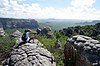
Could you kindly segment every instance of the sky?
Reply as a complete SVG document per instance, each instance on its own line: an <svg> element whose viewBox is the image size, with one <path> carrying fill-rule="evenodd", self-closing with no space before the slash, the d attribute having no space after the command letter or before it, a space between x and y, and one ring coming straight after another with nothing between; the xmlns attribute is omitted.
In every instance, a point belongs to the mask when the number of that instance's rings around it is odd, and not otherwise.
<svg viewBox="0 0 100 66"><path fill-rule="evenodd" d="M96 19L100 19L100 0L0 0L0 17L11 18L25 18L40 19L46 19L50 18L59 19L89 19L87 20L91 19L89 20L93 19L92 20Z"/></svg>

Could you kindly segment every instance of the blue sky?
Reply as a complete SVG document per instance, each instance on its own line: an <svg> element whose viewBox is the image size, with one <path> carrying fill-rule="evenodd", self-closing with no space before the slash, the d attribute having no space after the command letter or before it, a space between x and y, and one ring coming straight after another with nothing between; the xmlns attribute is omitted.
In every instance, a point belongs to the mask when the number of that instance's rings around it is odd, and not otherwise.
<svg viewBox="0 0 100 66"><path fill-rule="evenodd" d="M94 5L96 9L100 9L100 0L96 0L96 3Z"/></svg>
<svg viewBox="0 0 100 66"><path fill-rule="evenodd" d="M45 7L49 7L62 8L66 7L70 5L71 0L29 0L25 1L22 1L23 4L23 2L29 4L35 3L39 3L41 6Z"/></svg>
<svg viewBox="0 0 100 66"><path fill-rule="evenodd" d="M64 19L100 19L100 0L0 0L0 17L6 17L21 18L38 18L40 19L44 18L42 19L49 18Z"/></svg>
<svg viewBox="0 0 100 66"><path fill-rule="evenodd" d="M65 8L69 6L72 0L23 0L19 3L24 3L32 5L30 4L35 3L37 3L41 5L43 7L48 7L61 8ZM100 9L100 0L96 0L95 4L94 2L94 6L96 9Z"/></svg>

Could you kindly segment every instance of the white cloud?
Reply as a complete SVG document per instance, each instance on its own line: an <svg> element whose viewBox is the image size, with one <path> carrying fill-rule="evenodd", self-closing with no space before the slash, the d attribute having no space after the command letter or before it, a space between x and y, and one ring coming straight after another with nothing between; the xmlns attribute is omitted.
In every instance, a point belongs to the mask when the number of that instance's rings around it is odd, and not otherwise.
<svg viewBox="0 0 100 66"><path fill-rule="evenodd" d="M33 3L30 5L31 4L26 4L22 3L24 4L19 4L18 1L22 1L23 1L25 0L21 0L15 1L17 0L0 0L0 15L1 15L0 17L8 17L23 18L54 18L67 19L65 18L70 19L100 19L100 10L96 10L93 6L96 0L72 0L71 5L65 8L61 8L57 9L59 8L49 7L42 7L37 3Z"/></svg>
<svg viewBox="0 0 100 66"><path fill-rule="evenodd" d="M93 5L95 2L95 0L73 0L71 3L72 6L77 7L83 7L81 8L88 7L86 8L90 7L93 7Z"/></svg>

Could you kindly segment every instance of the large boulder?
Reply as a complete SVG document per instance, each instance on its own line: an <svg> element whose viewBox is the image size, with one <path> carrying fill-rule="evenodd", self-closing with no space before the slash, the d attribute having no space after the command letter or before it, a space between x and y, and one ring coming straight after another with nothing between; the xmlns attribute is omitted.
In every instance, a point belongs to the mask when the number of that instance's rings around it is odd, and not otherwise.
<svg viewBox="0 0 100 66"><path fill-rule="evenodd" d="M94 25L98 28L100 28L100 22L98 23L97 23Z"/></svg>
<svg viewBox="0 0 100 66"><path fill-rule="evenodd" d="M47 35L48 33L48 29L45 27L44 27L41 32L42 35Z"/></svg>
<svg viewBox="0 0 100 66"><path fill-rule="evenodd" d="M35 31L37 31L37 34L44 35L48 35L49 31L51 31L51 28L50 27L46 27L44 26L43 28L39 28Z"/></svg>
<svg viewBox="0 0 100 66"><path fill-rule="evenodd" d="M17 30L11 34L11 36L16 37L21 37L22 35L22 33L18 30Z"/></svg>
<svg viewBox="0 0 100 66"><path fill-rule="evenodd" d="M71 59L74 58L75 60L75 65L73 66L100 66L100 62L99 64L100 60L100 45L99 41L95 40L90 37L85 36L81 35L75 35L77 36L73 36L73 37L68 39L67 44L66 42L64 52L65 56L65 60Z"/></svg>
<svg viewBox="0 0 100 66"><path fill-rule="evenodd" d="M22 42L21 36L22 38L22 33L18 30L17 30L10 35L16 39L16 43L19 44L21 42Z"/></svg>
<svg viewBox="0 0 100 66"><path fill-rule="evenodd" d="M10 56L6 61L5 59L4 66L8 65L9 66L56 66L56 63L54 61L54 57L52 55L47 49L43 48L43 45L36 39L35 38L34 43L28 43L24 44L22 43L17 46L18 47L13 48L13 49Z"/></svg>
<svg viewBox="0 0 100 66"><path fill-rule="evenodd" d="M3 28L0 28L0 36L5 36L5 32Z"/></svg>
<svg viewBox="0 0 100 66"><path fill-rule="evenodd" d="M64 35L70 37L72 35L73 31L73 29L71 28L62 28L64 29L59 31L59 32Z"/></svg>

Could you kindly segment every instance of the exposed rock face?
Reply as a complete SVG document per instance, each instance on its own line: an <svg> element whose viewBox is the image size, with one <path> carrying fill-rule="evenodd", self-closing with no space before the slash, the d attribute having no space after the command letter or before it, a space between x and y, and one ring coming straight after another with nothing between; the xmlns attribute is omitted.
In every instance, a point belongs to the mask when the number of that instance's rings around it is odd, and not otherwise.
<svg viewBox="0 0 100 66"><path fill-rule="evenodd" d="M64 29L59 31L59 32L64 35L70 37L72 35L73 31L73 29L69 28L62 28Z"/></svg>
<svg viewBox="0 0 100 66"><path fill-rule="evenodd" d="M21 36L22 38L22 33L19 31L17 30L10 35L16 39L16 43L19 44L21 42L22 42Z"/></svg>
<svg viewBox="0 0 100 66"><path fill-rule="evenodd" d="M45 27L41 28L43 29L39 28L35 31L37 31L37 34L44 35L48 35L48 32L52 30L51 29L50 27Z"/></svg>
<svg viewBox="0 0 100 66"><path fill-rule="evenodd" d="M17 37L21 37L22 35L23 34L19 31L17 30L10 36Z"/></svg>
<svg viewBox="0 0 100 66"><path fill-rule="evenodd" d="M34 43L28 43L20 45L18 48L14 48L11 53L10 57L8 58L4 64L4 65L13 66L56 66L56 63L54 62L54 58L50 52L46 49L43 48L41 43L36 39L35 38Z"/></svg>
<svg viewBox="0 0 100 66"><path fill-rule="evenodd" d="M49 39L54 37L54 34L52 33L48 33L47 36L48 40Z"/></svg>
<svg viewBox="0 0 100 66"><path fill-rule="evenodd" d="M70 59L74 58L75 60L75 62L73 66L100 66L100 62L99 64L100 60L100 45L99 41L95 40L90 37L85 36L81 35L76 35L78 36L73 36L72 38L68 39L68 41L65 45L64 53L65 55L65 59L67 62L69 58Z"/></svg>
<svg viewBox="0 0 100 66"><path fill-rule="evenodd" d="M37 21L33 19L21 19L7 18L0 18L0 25L2 25L4 29L9 28L37 28L39 26Z"/></svg>
<svg viewBox="0 0 100 66"><path fill-rule="evenodd" d="M97 26L95 27L100 28L100 22L94 25Z"/></svg>
<svg viewBox="0 0 100 66"><path fill-rule="evenodd" d="M0 36L5 36L5 30L4 32L3 28L0 28Z"/></svg>
<svg viewBox="0 0 100 66"><path fill-rule="evenodd" d="M55 49L61 49L61 43L59 39L57 39L55 43L55 47L54 45Z"/></svg>

